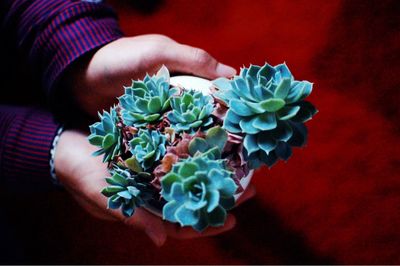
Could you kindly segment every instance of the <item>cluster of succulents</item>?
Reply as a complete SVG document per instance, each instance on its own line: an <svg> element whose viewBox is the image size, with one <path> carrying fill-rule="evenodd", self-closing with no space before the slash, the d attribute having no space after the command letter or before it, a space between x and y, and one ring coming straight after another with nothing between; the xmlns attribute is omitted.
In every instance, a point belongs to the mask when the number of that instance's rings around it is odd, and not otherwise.
<svg viewBox="0 0 400 266"><path fill-rule="evenodd" d="M171 86L168 70L163 66L155 76L146 75L143 80L133 81L131 86L125 88L125 94L118 98L119 104L99 115L100 121L90 126L89 142L100 149L93 155L103 155L103 161L107 163L112 176L106 179L108 186L102 190L102 194L108 198L108 208L120 209L125 216L132 216L137 208L142 206L150 208L155 201L161 207L160 212L165 220L202 231L209 226L222 226L225 222L228 210L235 205L235 198L241 191L241 179L263 164L271 166L280 158L286 160L291 156L291 147L302 146L306 142L307 130L303 123L312 118L316 111L312 104L304 100L311 92L312 84L306 81L296 81L285 64L273 67L267 64L242 69L239 75L230 79L222 78L213 81L216 91L213 96L187 88Z"/></svg>

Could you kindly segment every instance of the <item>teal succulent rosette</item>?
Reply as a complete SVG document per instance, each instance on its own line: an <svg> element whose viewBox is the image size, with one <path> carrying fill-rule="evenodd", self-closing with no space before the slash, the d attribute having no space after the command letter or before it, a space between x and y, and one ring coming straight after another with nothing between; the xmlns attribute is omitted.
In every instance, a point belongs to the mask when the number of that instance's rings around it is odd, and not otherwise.
<svg viewBox="0 0 400 266"><path fill-rule="evenodd" d="M310 94L312 90L312 83L305 81L299 81L294 79L286 64L281 64L274 67L268 64L261 66L252 65L248 68L243 68L239 75L230 80L223 78L215 80L214 84L218 89L216 96L224 102L228 108L223 126L228 132L244 135L243 143L245 154L251 168L258 168L262 163L271 167L278 159L288 160L292 153L292 147L304 145L307 135L307 130L304 123L312 118L317 111L311 103L305 100Z"/></svg>
<svg viewBox="0 0 400 266"><path fill-rule="evenodd" d="M154 191L149 184L148 181L151 176L149 173L144 172L136 173L132 172L128 169L124 169L115 165L112 171L112 176L106 179L108 186L104 188L101 192L104 196L108 197L108 208L113 209L119 209L120 207L124 216L129 217L133 215L136 208L143 206L147 200L150 200L154 195Z"/></svg>
<svg viewBox="0 0 400 266"><path fill-rule="evenodd" d="M125 124L128 125L138 127L144 127L150 123L154 123L161 120L164 113L169 109L170 105L171 96L176 93L176 89L169 86L169 73L163 70L162 74L151 77L147 74L143 81L133 81L131 86L125 88L125 94L119 98L119 103L122 108L121 114Z"/></svg>
<svg viewBox="0 0 400 266"><path fill-rule="evenodd" d="M205 95L201 92L191 90L187 91L184 91L181 96L172 98L171 103L172 111L168 113L168 118L170 122L173 129L178 132L195 132L197 129L206 127L212 124L213 122L211 114L214 110L214 107L211 96Z"/></svg>
<svg viewBox="0 0 400 266"><path fill-rule="evenodd" d="M214 159L199 155L195 157L190 157L175 164L172 169L161 181L162 187L161 194L167 202L163 209L163 217L170 222L178 222L182 226L191 226L198 231L202 231L209 226L222 226L225 221L227 213L226 211L233 207L235 202L234 196L237 186L231 177L233 173L227 169L224 160Z"/></svg>
<svg viewBox="0 0 400 266"><path fill-rule="evenodd" d="M110 177L105 178L108 185L100 192L108 199L108 208L119 209L127 217L134 215L136 208L145 207L157 211L165 220L202 231L209 227L221 226L225 223L228 211L234 206L237 195L242 191L241 179L263 164L271 166L279 159L287 160L290 156L292 147L305 145L307 133L304 123L313 117L316 111L313 105L305 100L312 90L312 84L307 81L296 81L285 64L274 66L266 64L242 69L239 75L231 79L221 78L213 81L217 91L214 95L206 95L190 88L171 86L169 71L163 66L155 76L148 75L142 80L135 80L130 87L125 87L125 94L120 97L118 105L99 115L100 121L90 126L89 142L99 148L93 155L103 155L103 161L109 165Z"/></svg>
<svg viewBox="0 0 400 266"><path fill-rule="evenodd" d="M135 157L139 164L141 164L142 168L146 170L152 167L156 161L159 161L162 156L166 153L166 136L159 132L154 130L153 131L146 129L140 129L137 136L132 139L129 143L131 148L131 152Z"/></svg>
<svg viewBox="0 0 400 266"><path fill-rule="evenodd" d="M103 161L108 162L109 161L121 152L121 145L122 141L121 136L121 131L118 127L119 119L115 107L110 109L110 112L104 111L103 114L99 114L100 121L90 126L90 130L91 134L89 135L88 139L91 144L101 148L93 154L96 156L104 154Z"/></svg>

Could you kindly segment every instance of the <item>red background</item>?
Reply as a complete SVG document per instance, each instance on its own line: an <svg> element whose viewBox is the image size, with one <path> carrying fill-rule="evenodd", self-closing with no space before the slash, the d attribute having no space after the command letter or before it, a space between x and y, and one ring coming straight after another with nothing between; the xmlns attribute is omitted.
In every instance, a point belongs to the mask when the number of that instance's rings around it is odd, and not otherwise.
<svg viewBox="0 0 400 266"><path fill-rule="evenodd" d="M14 207L7 210L10 218L25 225L17 233L22 253L33 263L207 264L327 263L400 263L400 179L399 116L400 84L399 80L400 6L399 1L311 1L307 0L287 1L231 1L227 0L171 1L146 1L116 0L112 2L120 16L122 29L128 34L161 33L187 44L203 48L220 60L237 68L243 65L269 63L276 64L286 61L296 78L314 81L314 90L310 99L320 111L309 124L309 140L306 148L296 150L288 163L280 162L270 170L263 169L257 173L253 180L257 190L257 196L233 211L239 222L231 232L216 237L184 241L169 239L163 248L156 248L142 232L132 230L122 225L95 220L78 207L64 192L54 192L50 195L43 195L33 201L29 195L19 199L18 204L26 210L16 214Z"/></svg>

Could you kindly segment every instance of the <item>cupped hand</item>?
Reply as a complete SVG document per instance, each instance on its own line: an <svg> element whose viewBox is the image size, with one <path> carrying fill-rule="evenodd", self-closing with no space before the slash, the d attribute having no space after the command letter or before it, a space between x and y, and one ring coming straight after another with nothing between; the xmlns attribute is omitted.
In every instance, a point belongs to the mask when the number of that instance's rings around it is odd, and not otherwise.
<svg viewBox="0 0 400 266"><path fill-rule="evenodd" d="M115 102L116 98L123 93L123 86L129 86L132 79L142 79L146 73L153 74L164 64L170 71L191 74L209 79L213 79L219 77L232 77L236 72L234 69L219 62L204 50L175 42L175 41L165 36L152 34L133 37L122 38L112 42L99 49L90 57L78 62L64 78L63 82L72 89L74 99L79 104L80 108L89 114L94 115L100 110L106 109Z"/></svg>
<svg viewBox="0 0 400 266"><path fill-rule="evenodd" d="M77 131L67 130L62 133L56 149L55 160L56 173L61 184L66 188L82 207L94 216L101 219L121 221L127 225L145 232L158 247L164 244L168 236L180 239L186 239L216 235L222 233L231 229L235 226L236 220L234 216L229 214L224 227L215 227L209 228L201 233L195 231L191 228L184 227L164 221L160 218L141 208L138 208L133 216L129 218L124 217L118 210L107 209L107 199L99 192L107 185L104 179L109 175L106 165L102 161L100 157L93 157L91 154L97 149L89 144L84 134ZM249 187L239 200L238 204L252 197L255 193L254 187Z"/></svg>

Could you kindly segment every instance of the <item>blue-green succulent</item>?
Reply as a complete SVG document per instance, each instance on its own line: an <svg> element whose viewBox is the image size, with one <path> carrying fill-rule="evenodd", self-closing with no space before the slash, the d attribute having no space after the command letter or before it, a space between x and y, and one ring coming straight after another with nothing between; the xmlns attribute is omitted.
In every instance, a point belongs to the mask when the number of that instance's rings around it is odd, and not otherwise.
<svg viewBox="0 0 400 266"><path fill-rule="evenodd" d="M100 147L101 148L92 155L96 156L104 154L103 162L110 162L116 155L120 154L121 150L121 144L122 142L120 129L117 126L119 120L115 108L111 108L110 112L104 111L103 114L99 114L100 122L97 122L90 126L90 131L91 133L88 137L89 142L93 145Z"/></svg>
<svg viewBox="0 0 400 266"><path fill-rule="evenodd" d="M261 66L252 65L248 68L241 69L240 75L230 80L223 78L218 79L213 82L218 89L216 96L226 103L229 109L224 120L223 126L227 131L244 135L244 151L251 168L257 168L263 163L272 166L280 158L286 160L291 156L291 146L301 146L305 143L307 131L303 123L310 119L317 111L312 104L303 100L312 92L312 83L305 81L296 81L285 63L274 67L268 64Z"/></svg>
<svg viewBox="0 0 400 266"><path fill-rule="evenodd" d="M104 196L108 197L108 208L112 209L116 209L120 208L124 216L129 217L134 214L135 209L145 204L146 202L154 197L154 192L149 184L149 180L151 180L151 174L145 172L132 174L129 170L114 166L112 177L105 179L109 186L105 187L101 192Z"/></svg>
<svg viewBox="0 0 400 266"><path fill-rule="evenodd" d="M156 122L161 120L164 113L169 109L171 96L177 92L176 88L170 88L168 71L166 69L165 75L156 75L152 76L146 75L143 81L133 81L131 87L125 87L125 94L119 98L119 102L122 109L121 113L122 115L123 121L127 126L144 127L150 123Z"/></svg>
<svg viewBox="0 0 400 266"><path fill-rule="evenodd" d="M225 160L219 159L214 159L209 156L197 156L185 159L175 164L170 172L161 179L161 194L167 202L163 208L163 218L171 222L178 222L182 226L191 226L198 231L202 231L209 226L222 226L226 220L227 210L233 207L235 202L234 196L237 186L232 178L232 172L226 168Z"/></svg>
<svg viewBox="0 0 400 266"><path fill-rule="evenodd" d="M176 132L183 132L192 133L196 131L197 129L207 127L213 123L212 117L210 116L214 109L213 101L212 97L208 95L204 95L200 92L193 90L189 90L187 91L183 91L182 95L178 96L172 97L171 102L171 106L172 110L167 115L172 127Z"/></svg>
<svg viewBox="0 0 400 266"><path fill-rule="evenodd" d="M156 130L144 129L139 129L137 136L130 140L129 144L131 148L131 152L137 161L141 166L144 171L152 167L155 162L161 159L161 158L166 152L166 143L167 139L165 135Z"/></svg>
<svg viewBox="0 0 400 266"><path fill-rule="evenodd" d="M224 147L228 139L228 135L226 131L219 126L215 126L207 130L204 138L199 137L195 137L189 142L188 149L190 156L206 156L212 159L220 159Z"/></svg>

